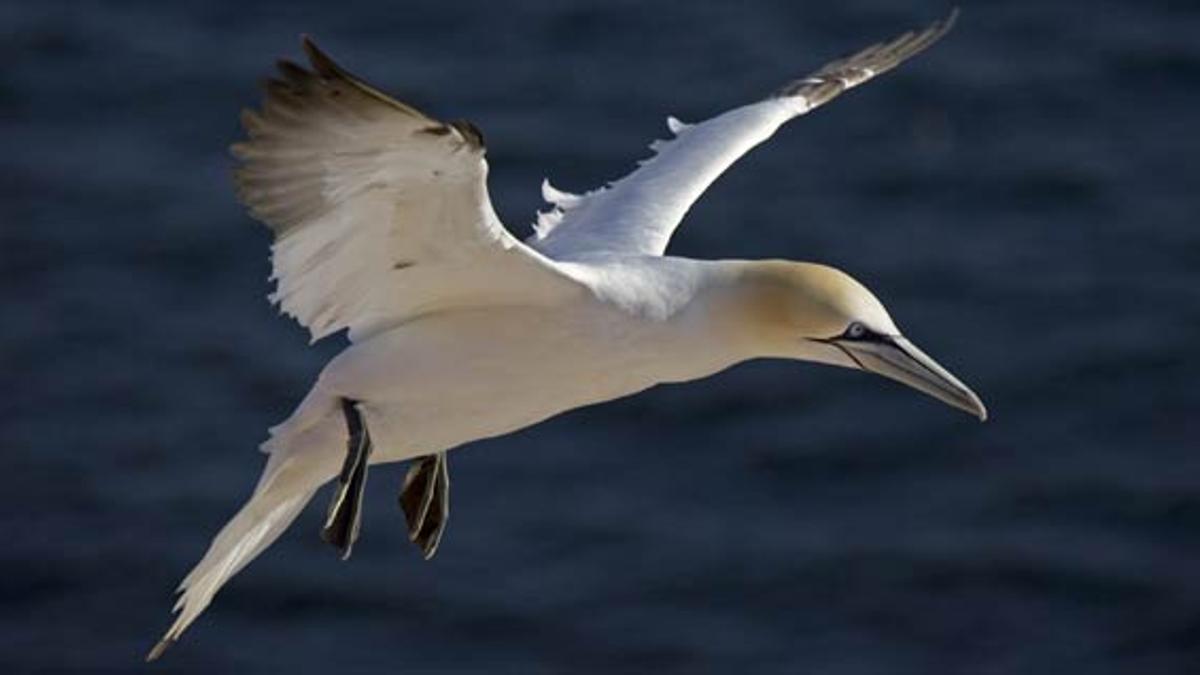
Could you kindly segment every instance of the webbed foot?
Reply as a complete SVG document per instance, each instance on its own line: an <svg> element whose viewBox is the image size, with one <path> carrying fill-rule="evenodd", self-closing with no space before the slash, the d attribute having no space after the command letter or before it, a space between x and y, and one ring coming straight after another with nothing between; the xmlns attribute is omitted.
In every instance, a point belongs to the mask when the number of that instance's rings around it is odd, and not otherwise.
<svg viewBox="0 0 1200 675"><path fill-rule="evenodd" d="M399 501L407 520L410 540L420 547L426 560L432 558L436 552L447 523L449 514L449 484L447 455L444 451L414 459L406 475Z"/></svg>
<svg viewBox="0 0 1200 675"><path fill-rule="evenodd" d="M349 558L353 545L358 537L361 525L361 509L370 454L372 449L371 439L355 400L341 399L342 407L349 434L346 456L322 532L322 538L339 550L342 560Z"/></svg>

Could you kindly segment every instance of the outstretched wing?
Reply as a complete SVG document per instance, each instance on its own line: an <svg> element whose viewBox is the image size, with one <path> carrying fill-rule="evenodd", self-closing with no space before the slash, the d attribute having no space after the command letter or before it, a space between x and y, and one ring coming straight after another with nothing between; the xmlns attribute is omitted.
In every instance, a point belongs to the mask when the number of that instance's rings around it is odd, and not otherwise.
<svg viewBox="0 0 1200 675"><path fill-rule="evenodd" d="M482 134L469 122L440 122L384 94L342 69L307 38L303 40L312 70L287 61L278 63L280 77L266 80L262 111L244 111L242 120L248 139L231 147L241 164L236 174L240 197L252 215L274 230L273 278L278 284L271 299L310 330L314 341L346 327L354 340L423 313L451 307L518 302L552 302L579 289L554 264L513 237L498 220L488 197Z"/></svg>
<svg viewBox="0 0 1200 675"><path fill-rule="evenodd" d="M958 11L920 31L912 31L888 42L876 44L846 58L831 62L807 77L791 82L763 101L735 109L693 126L668 117L668 125L676 138L651 144L654 155L629 175L584 196L557 191L547 182L543 184L543 197L555 207L539 216L535 235L527 240L534 248L555 259L569 259L601 253L661 255L686 212L712 182L741 156L771 136L782 124L891 69L930 46L951 29Z"/></svg>

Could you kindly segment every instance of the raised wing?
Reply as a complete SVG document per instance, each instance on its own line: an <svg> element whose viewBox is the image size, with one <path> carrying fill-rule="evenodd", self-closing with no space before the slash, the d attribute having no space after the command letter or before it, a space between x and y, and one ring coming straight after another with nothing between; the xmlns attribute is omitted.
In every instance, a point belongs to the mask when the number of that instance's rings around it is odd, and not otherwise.
<svg viewBox="0 0 1200 675"><path fill-rule="evenodd" d="M240 197L251 213L276 233L271 255L276 290L270 299L310 330L314 341L346 327L356 340L420 314L447 308L513 302L550 302L580 290L548 260L513 237L498 220L488 197L482 134L469 122L440 122L384 94L344 70L305 37L304 44L312 71L285 60L278 64L281 77L266 80L262 111L243 111L242 120L248 139L231 147L241 164L236 174Z"/></svg>
<svg viewBox="0 0 1200 675"><path fill-rule="evenodd" d="M526 241L551 258L568 260L602 253L662 255L675 228L706 188L738 158L771 136L785 122L830 101L839 94L889 70L933 44L951 29L957 15L956 9L949 16L923 30L909 32L889 42L876 44L848 57L830 63L807 77L791 82L763 101L737 108L698 124L690 126L668 117L668 126L676 138L651 144L655 156L643 161L638 169L615 182L581 196L558 191L545 182L542 195L554 208L539 215L535 235Z"/></svg>

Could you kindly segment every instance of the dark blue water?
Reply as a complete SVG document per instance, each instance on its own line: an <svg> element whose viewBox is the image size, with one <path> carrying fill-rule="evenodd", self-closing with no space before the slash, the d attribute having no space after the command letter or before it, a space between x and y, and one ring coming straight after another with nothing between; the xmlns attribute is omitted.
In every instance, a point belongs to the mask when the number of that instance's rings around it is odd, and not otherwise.
<svg viewBox="0 0 1200 675"><path fill-rule="evenodd" d="M789 363L753 362L711 379L580 411L452 455L454 515L437 559L425 564L408 542L394 498L400 467L372 472L364 537L348 564L317 539L323 494L279 543L237 578L157 669L163 672L377 672L1200 673L1200 329L1200 6L1193 2L967 2L957 30L927 55L787 128L718 183L691 214L671 250L698 257L791 257L841 265L877 290L909 335L983 394L994 417L985 425L893 384L863 374ZM820 2L646 4L638 2L427 3L309 2L90 3L6 0L0 4L0 476L0 672L132 670L167 623L172 589L254 485L262 461L254 446L295 405L338 341L307 348L305 333L266 304L268 235L234 202L225 147L238 137L237 110L258 100L255 82L279 55L298 56L297 33L310 32L351 68L436 115L472 119L487 133L496 207L513 228L527 233L544 174L565 190L583 190L625 173L672 113L690 122L751 100L833 57L941 16L943 3Z"/></svg>

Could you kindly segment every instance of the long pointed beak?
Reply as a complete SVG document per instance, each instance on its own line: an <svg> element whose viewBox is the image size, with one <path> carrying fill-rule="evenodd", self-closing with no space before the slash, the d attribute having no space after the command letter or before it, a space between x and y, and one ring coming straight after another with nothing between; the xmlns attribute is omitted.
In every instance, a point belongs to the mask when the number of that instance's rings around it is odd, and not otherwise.
<svg viewBox="0 0 1200 675"><path fill-rule="evenodd" d="M897 335L870 341L838 340L834 343L842 349L864 369L900 382L941 400L946 403L978 417L982 422L987 419L986 407L974 392L931 358L902 336Z"/></svg>

